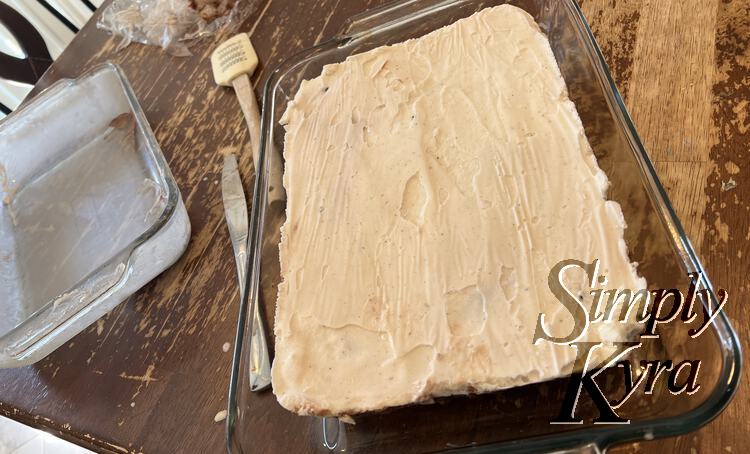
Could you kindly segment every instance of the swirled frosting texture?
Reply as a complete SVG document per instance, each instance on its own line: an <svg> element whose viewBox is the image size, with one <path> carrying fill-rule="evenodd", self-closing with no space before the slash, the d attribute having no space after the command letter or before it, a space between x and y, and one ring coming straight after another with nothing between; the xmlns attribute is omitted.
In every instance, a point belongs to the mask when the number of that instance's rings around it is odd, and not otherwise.
<svg viewBox="0 0 750 454"><path fill-rule="evenodd" d="M346 415L428 400L434 396L487 391L554 378L569 371L576 352L571 347L531 343L538 315L544 311L551 331L557 335L568 334L574 320L548 289L547 276L554 265L565 258L600 259L614 287L644 288L627 256L623 238L624 223L619 205L604 198L608 180L597 164L546 38L528 14L509 5L484 10L420 38L352 56L342 63L326 66L319 77L303 82L281 121L286 126L284 185L289 196L280 249L282 282L279 288L275 322L276 354L273 366L273 389L281 405L299 414ZM586 339L616 339L625 332L625 324L592 327ZM584 289L583 277L570 277L571 289Z"/></svg>

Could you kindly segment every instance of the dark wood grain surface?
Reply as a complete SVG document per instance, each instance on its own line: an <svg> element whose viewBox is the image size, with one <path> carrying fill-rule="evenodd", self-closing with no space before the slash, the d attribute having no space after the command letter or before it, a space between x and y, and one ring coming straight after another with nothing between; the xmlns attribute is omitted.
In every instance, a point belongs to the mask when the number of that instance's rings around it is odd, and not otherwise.
<svg viewBox="0 0 750 454"><path fill-rule="evenodd" d="M72 77L107 59L121 65L131 82L182 191L194 232L189 247L177 264L93 326L38 364L20 369L0 371L0 414L42 428L94 450L119 453L220 452L224 449L224 426L213 422L215 414L225 408L231 358L221 346L233 340L238 306L237 286L231 248L223 218L219 181L221 166L220 151L231 149L242 154L241 166L247 168L251 158L246 145L246 130L233 92L213 86L208 56L222 36L197 43L190 58L172 57L157 49L136 44L117 52L118 40L108 37L90 21L41 81L38 89L64 77ZM580 0L640 133L673 202L714 283L731 291L728 312L747 352L750 345L750 306L744 303L750 293L747 277L750 263L750 0ZM259 94L259 83L274 65L294 53L334 35L347 17L382 2L378 0L308 0L304 1L262 0L247 2L249 17L240 29L251 33L261 63L253 80ZM616 452L750 452L750 378L746 368L739 393L724 413L703 429L681 437L619 446ZM726 191L730 178L738 185Z"/></svg>

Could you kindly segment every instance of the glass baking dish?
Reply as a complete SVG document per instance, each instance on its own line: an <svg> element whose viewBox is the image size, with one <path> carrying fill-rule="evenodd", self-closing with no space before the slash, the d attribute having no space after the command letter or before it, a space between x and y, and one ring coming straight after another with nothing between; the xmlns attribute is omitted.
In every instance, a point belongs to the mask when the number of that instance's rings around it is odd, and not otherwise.
<svg viewBox="0 0 750 454"><path fill-rule="evenodd" d="M74 80L60 80L0 122L0 179L3 201L0 205L0 367L18 367L38 361L98 319L177 260L187 246L190 230L189 220L178 189L154 136L121 69L114 64L103 64Z"/></svg>
<svg viewBox="0 0 750 454"><path fill-rule="evenodd" d="M268 325L272 326L279 276L278 246L285 210L283 204L267 204L270 162L281 157L274 150L283 150L284 130L278 121L303 80L319 76L324 65L343 61L347 56L420 36L490 6L509 3L528 11L547 35L598 162L611 181L607 197L620 203L628 226L624 235L631 257L651 288L687 289L689 272L701 272L701 283L707 290L715 305L714 291L673 209L638 136L582 12L574 0L513 0L509 1L413 0L389 4L350 19L334 39L289 58L272 72L265 86L260 162L253 200L247 292L242 299L229 395L227 441L229 452L431 452L447 450L542 452L577 450L596 452L619 442L673 436L697 429L718 415L733 397L740 376L741 354L736 335L723 311L705 334L691 341L686 331L695 326L676 322L662 326L660 340L645 340L634 359L701 360L699 389L695 394L674 396L658 385L651 395L639 389L617 413L632 420L630 424L596 425L590 421L599 414L588 394L582 393L575 413L587 422L580 425L558 425L548 423L559 414L568 378L481 395L440 398L435 404L409 406L355 417L355 426L333 419L295 416L278 405L272 393L250 393L248 349L252 327L251 304L260 304ZM611 397L623 389L623 375L609 369L596 380L604 392Z"/></svg>

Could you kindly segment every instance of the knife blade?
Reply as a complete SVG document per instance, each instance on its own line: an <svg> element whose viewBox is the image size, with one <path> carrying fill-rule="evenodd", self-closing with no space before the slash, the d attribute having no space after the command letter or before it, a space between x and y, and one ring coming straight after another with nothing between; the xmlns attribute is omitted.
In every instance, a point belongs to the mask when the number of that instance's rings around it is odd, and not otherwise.
<svg viewBox="0 0 750 454"><path fill-rule="evenodd" d="M226 220L234 253L241 296L244 291L247 269L248 210L241 178L239 172L236 158L233 154L225 155L222 173L222 196ZM271 383L270 361L265 333L257 301L252 304L253 310L253 329L251 334L250 353L250 382L252 391L260 391L267 388Z"/></svg>

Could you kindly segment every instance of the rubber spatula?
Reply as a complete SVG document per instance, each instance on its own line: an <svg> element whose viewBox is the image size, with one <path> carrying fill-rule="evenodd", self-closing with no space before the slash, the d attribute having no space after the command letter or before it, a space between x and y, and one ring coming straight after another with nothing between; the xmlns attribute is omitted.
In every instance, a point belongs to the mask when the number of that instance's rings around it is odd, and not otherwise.
<svg viewBox="0 0 750 454"><path fill-rule="evenodd" d="M240 33L221 44L212 52L211 61L214 79L218 85L233 87L246 121L249 132L254 165L257 172L259 166L260 136L261 131L260 112L250 79L258 64L258 59L249 37L246 33ZM280 159L271 143L265 153L270 153L270 161L268 204L285 199L284 189L282 183L282 171Z"/></svg>

